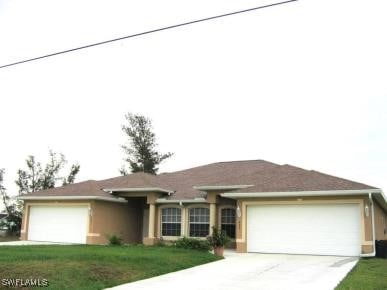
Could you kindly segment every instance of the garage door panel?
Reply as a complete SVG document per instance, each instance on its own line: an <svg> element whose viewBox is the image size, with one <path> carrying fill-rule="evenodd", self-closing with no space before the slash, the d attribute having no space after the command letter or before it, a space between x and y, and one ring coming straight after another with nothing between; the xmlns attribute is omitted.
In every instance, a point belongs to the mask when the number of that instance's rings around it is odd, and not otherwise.
<svg viewBox="0 0 387 290"><path fill-rule="evenodd" d="M29 216L28 239L36 241L66 242L69 243L86 243L86 238L88 230L88 207L84 206L64 206L60 207L56 206L31 206Z"/></svg>
<svg viewBox="0 0 387 290"><path fill-rule="evenodd" d="M308 254L327 255L343 255L356 256L360 254L360 212L359 205L355 204L341 204L319 205L309 204L307 205L270 205L248 206L247 213L247 251L252 252L275 253Z"/></svg>

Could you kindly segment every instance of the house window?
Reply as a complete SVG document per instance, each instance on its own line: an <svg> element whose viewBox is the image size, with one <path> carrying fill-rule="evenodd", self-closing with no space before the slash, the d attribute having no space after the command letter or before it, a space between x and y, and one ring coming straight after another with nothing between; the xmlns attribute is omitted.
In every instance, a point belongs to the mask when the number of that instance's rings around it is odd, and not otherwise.
<svg viewBox="0 0 387 290"><path fill-rule="evenodd" d="M209 209L207 208L191 208L189 211L189 235L192 237L205 237L209 235Z"/></svg>
<svg viewBox="0 0 387 290"><path fill-rule="evenodd" d="M181 209L179 208L164 208L162 209L161 222L162 232L162 236L181 236Z"/></svg>
<svg viewBox="0 0 387 290"><path fill-rule="evenodd" d="M231 238L235 238L235 209L231 208L225 208L221 210L221 230L225 231L227 235Z"/></svg>

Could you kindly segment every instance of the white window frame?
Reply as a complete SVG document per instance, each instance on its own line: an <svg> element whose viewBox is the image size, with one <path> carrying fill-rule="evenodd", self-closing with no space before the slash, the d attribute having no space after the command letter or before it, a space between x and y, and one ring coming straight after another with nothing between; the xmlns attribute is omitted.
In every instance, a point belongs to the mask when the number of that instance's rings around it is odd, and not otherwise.
<svg viewBox="0 0 387 290"><path fill-rule="evenodd" d="M221 207L219 210L220 211L219 220L219 229L222 230L222 226L223 224L228 225L234 225L235 227L235 237L230 237L231 239L235 239L236 237L236 208L232 206ZM234 210L235 213L234 218L235 216L234 222L233 224L229 223L223 223L222 216L223 210Z"/></svg>
<svg viewBox="0 0 387 290"><path fill-rule="evenodd" d="M183 209L179 207L173 206L162 206L164 207L160 208L160 236L163 237L178 238L182 236L183 236L183 222L182 224L183 218ZM179 210L180 212L180 222L163 222L163 211L168 209L172 209ZM175 236L164 236L163 233L163 224L172 224L170 223L179 224L180 224L180 234Z"/></svg>
<svg viewBox="0 0 387 290"><path fill-rule="evenodd" d="M206 236L192 236L190 235L191 229L191 224L208 224L208 234L210 234L210 211L209 207L201 206L192 206L188 208L188 217L187 221L188 225L188 230L187 234L189 237L196 238L206 238ZM208 222L204 223L205 222L191 222L191 210L195 210L193 209L204 209L208 211Z"/></svg>

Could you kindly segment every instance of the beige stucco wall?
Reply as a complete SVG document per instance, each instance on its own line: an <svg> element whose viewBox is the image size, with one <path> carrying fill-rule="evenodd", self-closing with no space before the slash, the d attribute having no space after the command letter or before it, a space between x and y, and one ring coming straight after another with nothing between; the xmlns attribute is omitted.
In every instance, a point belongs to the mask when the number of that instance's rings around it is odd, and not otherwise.
<svg viewBox="0 0 387 290"><path fill-rule="evenodd" d="M114 234L122 237L125 243L141 243L141 229L142 211L140 206L137 202L119 203L100 201L93 201L91 204L92 208L92 212L90 220L90 231L87 239L87 243L94 244L103 244L108 243L107 236Z"/></svg>
<svg viewBox="0 0 387 290"><path fill-rule="evenodd" d="M387 212L382 209L380 205L376 202L374 202L374 204L375 232L376 240L387 240Z"/></svg>
<svg viewBox="0 0 387 290"><path fill-rule="evenodd" d="M372 233L371 214L367 217L364 212L364 206L369 204L368 196L326 197L258 198L233 200L233 199L222 198L213 193L209 198L209 203L196 204L198 203L180 205L175 203L173 204L156 204L154 224L154 238L161 238L161 209L165 207L178 207L182 209L182 236L189 236L189 208L194 207L205 207L210 208L210 204L213 203L212 210L216 210L211 222L219 228L220 226L220 209L229 207L235 208L239 205L242 214L241 217L236 219L236 248L238 252L246 252L247 247L246 242L246 208L247 204L262 204L289 203L293 204L314 203L359 203L361 210L361 230L362 252L367 253L372 252ZM144 207L149 207L149 203L154 204L154 200L147 199L148 205L138 200L130 199L128 203L117 203L102 201L89 200L81 201L77 200L59 201L26 201L23 214L21 237L22 241L28 238L28 225L29 207L32 205L50 204L51 205L84 205L89 206L91 210L91 214L89 218L89 230L86 243L95 244L107 243L106 235L112 234L121 235L126 243L138 243L142 242L142 215ZM387 214L375 201L374 205L375 215L375 227L376 239L387 239ZM179 237L162 237L167 240L173 240Z"/></svg>

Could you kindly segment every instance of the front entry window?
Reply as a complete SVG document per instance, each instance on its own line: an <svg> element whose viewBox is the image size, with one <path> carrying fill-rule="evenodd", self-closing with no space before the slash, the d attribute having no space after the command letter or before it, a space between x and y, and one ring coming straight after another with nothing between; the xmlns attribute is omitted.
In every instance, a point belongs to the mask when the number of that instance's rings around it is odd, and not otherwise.
<svg viewBox="0 0 387 290"><path fill-rule="evenodd" d="M170 208L163 208L161 212L161 234L164 236L181 236L181 209L172 207Z"/></svg>
<svg viewBox="0 0 387 290"><path fill-rule="evenodd" d="M235 209L231 208L225 208L221 210L221 229L226 232L227 235L231 238L235 238Z"/></svg>
<svg viewBox="0 0 387 290"><path fill-rule="evenodd" d="M207 208L191 208L189 211L189 233L190 237L205 237L209 235L209 209Z"/></svg>

